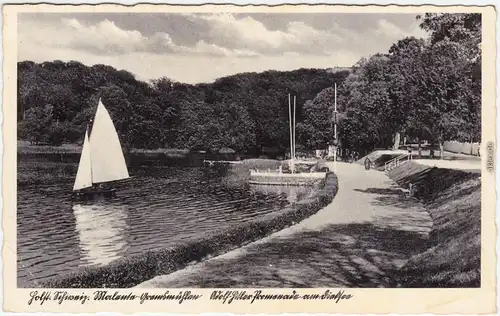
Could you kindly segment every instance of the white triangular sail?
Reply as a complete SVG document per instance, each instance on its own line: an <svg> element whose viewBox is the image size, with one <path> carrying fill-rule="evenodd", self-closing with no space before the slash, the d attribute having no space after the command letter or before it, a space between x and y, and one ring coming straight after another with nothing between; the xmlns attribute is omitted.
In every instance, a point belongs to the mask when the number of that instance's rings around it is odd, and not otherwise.
<svg viewBox="0 0 500 316"><path fill-rule="evenodd" d="M91 160L89 139L88 135L88 131L86 131L81 155L77 173L74 185L73 190L78 190L92 186L92 173Z"/></svg>
<svg viewBox="0 0 500 316"><path fill-rule="evenodd" d="M119 140L118 135L111 118L100 99L94 120L90 138L90 145L92 169L92 183L99 183L112 181L129 178L129 175L121 145Z"/></svg>

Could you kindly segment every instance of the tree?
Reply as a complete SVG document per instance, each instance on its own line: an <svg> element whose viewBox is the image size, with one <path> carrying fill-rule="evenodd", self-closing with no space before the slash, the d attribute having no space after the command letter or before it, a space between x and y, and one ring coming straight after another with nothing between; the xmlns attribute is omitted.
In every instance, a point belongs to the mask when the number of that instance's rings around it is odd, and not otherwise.
<svg viewBox="0 0 500 316"><path fill-rule="evenodd" d="M416 120L426 127L434 139L440 144L441 152L443 158L443 142L449 140L471 140L473 136L473 126L477 121L477 114L473 111L473 100L470 96L472 89L470 73L471 66L464 51L466 48L458 43L447 40L443 40L431 46L425 53L426 57L425 70L421 79L424 87L421 92L421 108L417 111Z"/></svg>
<svg viewBox="0 0 500 316"><path fill-rule="evenodd" d="M99 98L106 106L106 107L112 119L118 134L126 149L128 149L134 141L132 132L129 126L132 120L133 114L132 107L125 92L117 85L110 84L97 89L96 93L89 99L89 105L95 114L95 109L97 106Z"/></svg>
<svg viewBox="0 0 500 316"><path fill-rule="evenodd" d="M355 150L362 151L377 147L386 147L391 144L393 135L399 128L393 117L393 109L390 97L389 89L390 75L390 60L387 55L377 54L367 59L361 59L355 66L352 72L346 79L342 88L338 91L341 93L340 102L344 108L345 115L345 120L350 120L350 123L340 124L339 136L343 147ZM362 146L355 148L348 146Z"/></svg>
<svg viewBox="0 0 500 316"><path fill-rule="evenodd" d="M482 21L480 13L475 13L453 14L449 13L439 14L427 13L423 16L416 16L421 22L420 27L430 33L431 44L435 44L441 41L447 40L452 42L459 43L464 46L464 52L471 61L477 60L481 54L481 43Z"/></svg>
<svg viewBox="0 0 500 316"><path fill-rule="evenodd" d="M339 99L346 104L346 118L341 125L343 146L359 146L367 148L378 146L386 147L393 133L402 132L420 142L424 140L439 143L442 149L443 142L448 140L471 141L478 140L480 132L480 38L481 24L480 15L460 14L428 14L418 18L422 20L421 27L430 33L429 42L411 37L400 40L391 47L387 56L378 54L367 59L362 59L354 66L351 74L344 82L345 89Z"/></svg>
<svg viewBox="0 0 500 316"><path fill-rule="evenodd" d="M67 125L65 124L60 124L56 122L56 123L51 124L47 132L47 142L54 146L60 146L65 140L65 135L67 132Z"/></svg>
<svg viewBox="0 0 500 316"><path fill-rule="evenodd" d="M51 105L47 105L44 107L32 107L26 111L24 120L21 122L19 130L21 130L20 135L26 135L28 140L32 143L37 144L41 142L47 141L49 132L53 121L53 108Z"/></svg>
<svg viewBox="0 0 500 316"><path fill-rule="evenodd" d="M18 119L20 123L19 136L24 139L38 136L30 135L31 130L24 132L21 128L24 112L39 104L51 104L53 108L53 118L59 125L47 133L53 135L53 139L60 139L61 129L65 131L64 141L80 143L88 123L94 117L99 97L109 111L123 144L127 147L177 147L184 148L205 147L215 151L223 147L229 147L239 151L257 154L264 148L269 147L282 151L289 146L288 114L288 93L297 96L297 123L304 119L303 105L308 100L314 99L317 94L335 82L342 82L350 70L302 69L294 71L267 71L263 73L245 73L221 78L212 83L193 85L175 82L167 78L161 78L148 83L137 80L128 72L105 65L86 66L78 62L64 62L60 61L37 63L27 61L18 63Z"/></svg>
<svg viewBox="0 0 500 316"><path fill-rule="evenodd" d="M421 87L417 77L424 71L423 67L424 63L423 57L423 53L426 48L424 40L411 37L403 39L392 45L389 51L390 69L390 97L392 101L392 119L400 131L404 129L407 123L406 119L412 110L416 106L415 102Z"/></svg>
<svg viewBox="0 0 500 316"><path fill-rule="evenodd" d="M299 141L308 149L326 148L330 142L334 139L333 122L334 118L333 116L335 97L335 90L332 86L323 90L311 101L306 101L303 108L303 121L297 125L297 133Z"/></svg>
<svg viewBox="0 0 500 316"><path fill-rule="evenodd" d="M440 113L442 117L433 127L432 132L441 144L441 157L443 157L443 151L442 142L446 140L473 141L480 141L481 119L481 70L481 14L427 14L423 17L418 17L421 21L421 27L431 33L431 41L427 56L427 67L428 75L425 81L429 86L425 88L434 87L434 93L428 93L427 99L434 99L435 110Z"/></svg>

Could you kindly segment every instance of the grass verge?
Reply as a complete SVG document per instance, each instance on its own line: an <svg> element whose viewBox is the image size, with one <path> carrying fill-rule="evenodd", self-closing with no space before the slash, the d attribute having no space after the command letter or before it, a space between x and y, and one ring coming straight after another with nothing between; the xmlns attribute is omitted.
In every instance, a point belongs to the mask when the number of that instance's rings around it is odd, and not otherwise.
<svg viewBox="0 0 500 316"><path fill-rule="evenodd" d="M433 227L428 240L427 250L410 258L398 273L398 283L403 287L480 287L481 229L481 179L479 174L456 170L432 168L409 162L390 172L390 177L401 185L405 186L409 183L418 183L418 195L425 203L426 208L433 220Z"/></svg>

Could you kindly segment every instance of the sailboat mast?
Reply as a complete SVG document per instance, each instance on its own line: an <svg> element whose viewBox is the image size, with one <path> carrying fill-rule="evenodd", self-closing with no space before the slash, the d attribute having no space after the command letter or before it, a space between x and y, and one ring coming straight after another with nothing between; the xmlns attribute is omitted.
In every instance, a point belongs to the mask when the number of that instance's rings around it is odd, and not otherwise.
<svg viewBox="0 0 500 316"><path fill-rule="evenodd" d="M294 101L293 118L293 156L295 160L296 158L296 96L294 96Z"/></svg>
<svg viewBox="0 0 500 316"><path fill-rule="evenodd" d="M92 157L92 152L90 146L89 147L89 153L90 161L89 165L91 178L90 176L91 183L90 181L92 187L94 184L93 180L92 165L92 160L91 155ZM87 131L86 133L89 140L90 140L89 129L89 123L87 126Z"/></svg>
<svg viewBox="0 0 500 316"><path fill-rule="evenodd" d="M288 97L289 109L289 115L290 133L290 151L291 173L294 173L294 169L293 158L294 160L293 153L293 146L292 127L292 123L291 104L291 97L289 93Z"/></svg>
<svg viewBox="0 0 500 316"><path fill-rule="evenodd" d="M91 183L92 186L94 186L94 178L92 170L92 153L91 146L89 146L90 164ZM94 121L91 117L89 121L87 124L87 132L89 140L90 141L91 134L92 130L93 122ZM97 110L96 113L93 115L96 116L97 114ZM99 101L100 103L100 98Z"/></svg>
<svg viewBox="0 0 500 316"><path fill-rule="evenodd" d="M80 157L78 168L73 189L73 191L80 190L92 186L91 158L90 153L90 146L88 134L88 130L85 131L84 141L82 147L82 151Z"/></svg>
<svg viewBox="0 0 500 316"><path fill-rule="evenodd" d="M129 174L127 168L121 144L117 132L110 115L100 100L99 101L92 128L92 134L90 138L90 142L92 166L92 183L101 183L114 181L129 178Z"/></svg>

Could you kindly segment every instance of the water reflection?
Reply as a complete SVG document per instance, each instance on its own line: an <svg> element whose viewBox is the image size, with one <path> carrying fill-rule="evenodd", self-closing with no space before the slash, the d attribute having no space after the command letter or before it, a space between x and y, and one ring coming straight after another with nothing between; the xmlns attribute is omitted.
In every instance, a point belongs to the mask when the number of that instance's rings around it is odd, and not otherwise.
<svg viewBox="0 0 500 316"><path fill-rule="evenodd" d="M122 205L88 205L78 204L73 206L73 211L76 223L76 231L79 237L79 243L82 265L104 265L119 258L126 249L127 245L126 240L126 235L127 225L126 221L127 217L126 207Z"/></svg>
<svg viewBox="0 0 500 316"><path fill-rule="evenodd" d="M292 203L296 202L301 199L312 191L312 188L304 186L291 186L269 185L263 185L251 184L250 187L253 192L259 192L267 194L275 194L284 197L289 202L287 203Z"/></svg>
<svg viewBox="0 0 500 316"><path fill-rule="evenodd" d="M225 174L192 167L149 167L134 170L136 176L126 183L117 183L118 196L110 200L97 201L92 205L71 203L70 194L77 167L76 163L68 164L25 160L18 163L18 176L22 181L18 182L17 203L17 229L18 281L19 287L30 287L53 277L77 271L83 266L104 265L118 258L140 255L146 251L169 247L212 233L216 229L228 229L236 225L262 219L266 216L273 217L289 203L301 199L301 188L240 185L228 187ZM40 179L32 183L30 179Z"/></svg>

